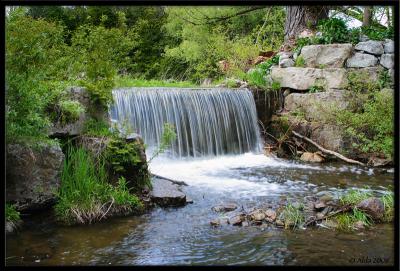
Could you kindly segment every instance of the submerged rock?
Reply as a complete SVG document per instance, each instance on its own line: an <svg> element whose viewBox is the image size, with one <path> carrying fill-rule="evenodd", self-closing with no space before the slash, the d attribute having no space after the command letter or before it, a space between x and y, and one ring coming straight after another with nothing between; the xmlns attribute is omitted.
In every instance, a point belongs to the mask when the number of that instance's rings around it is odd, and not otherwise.
<svg viewBox="0 0 400 271"><path fill-rule="evenodd" d="M378 198L374 197L370 197L360 202L356 207L361 210L365 212L369 215L370 215L372 219L377 220L381 219L383 217L384 211L384 205L382 201Z"/></svg>
<svg viewBox="0 0 400 271"><path fill-rule="evenodd" d="M246 217L246 214L238 214L240 215L236 215L230 218L229 219L229 224L236 226L241 226L243 221L245 221Z"/></svg>
<svg viewBox="0 0 400 271"><path fill-rule="evenodd" d="M178 186L169 181L163 179L157 178L152 178L152 186L153 188L150 194L152 201L159 205L164 207L169 206L182 206L186 204L186 195L181 191L180 191Z"/></svg>
<svg viewBox="0 0 400 271"><path fill-rule="evenodd" d="M228 212L236 210L238 207L237 205L232 203L227 203L229 204L223 204L212 207L212 210L216 212Z"/></svg>

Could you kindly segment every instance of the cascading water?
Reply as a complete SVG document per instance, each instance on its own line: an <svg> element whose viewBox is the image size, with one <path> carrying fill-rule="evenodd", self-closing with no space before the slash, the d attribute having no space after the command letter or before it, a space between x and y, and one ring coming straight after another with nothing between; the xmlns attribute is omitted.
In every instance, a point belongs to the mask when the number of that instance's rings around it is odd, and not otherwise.
<svg viewBox="0 0 400 271"><path fill-rule="evenodd" d="M143 137L145 143L151 148L158 145L161 139L164 123L169 123L175 126L177 137L171 148L172 154L179 157L192 156L192 157L221 155L226 154L239 154L249 152L260 152L261 148L260 134L257 122L257 114L253 97L249 90L211 89L186 89L164 88L130 88L128 89L117 89L113 91L114 101L110 114L112 120L121 123L127 122L138 133Z"/></svg>

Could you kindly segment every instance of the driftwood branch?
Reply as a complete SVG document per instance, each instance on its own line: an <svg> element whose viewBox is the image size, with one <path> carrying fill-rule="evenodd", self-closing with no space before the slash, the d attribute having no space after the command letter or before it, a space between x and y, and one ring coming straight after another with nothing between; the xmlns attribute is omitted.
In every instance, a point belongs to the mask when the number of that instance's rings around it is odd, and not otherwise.
<svg viewBox="0 0 400 271"><path fill-rule="evenodd" d="M339 213L343 213L351 210L353 206L347 205L345 206L344 206L340 209L334 212L330 213L330 214L318 219L318 218L313 219L307 222L304 226L307 226L316 222L333 216L338 214Z"/></svg>
<svg viewBox="0 0 400 271"><path fill-rule="evenodd" d="M363 166L365 166L365 164L361 162L351 159L348 158L338 153L324 148L309 138L302 135L294 131L292 131L293 135L294 135L312 144L320 150L325 153L328 154L335 156L340 159L349 163L356 164Z"/></svg>
<svg viewBox="0 0 400 271"><path fill-rule="evenodd" d="M179 181L168 178L155 174L151 173L152 176L162 179L169 181L175 184L187 186L189 185L185 183L186 182L180 181Z"/></svg>

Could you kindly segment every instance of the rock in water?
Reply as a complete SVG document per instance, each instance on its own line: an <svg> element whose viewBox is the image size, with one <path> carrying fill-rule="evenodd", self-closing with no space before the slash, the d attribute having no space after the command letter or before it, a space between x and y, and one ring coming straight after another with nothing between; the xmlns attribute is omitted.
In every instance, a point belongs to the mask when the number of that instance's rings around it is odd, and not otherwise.
<svg viewBox="0 0 400 271"><path fill-rule="evenodd" d="M304 152L300 158L300 160L301 160L305 162L313 162L320 163L324 161L324 158L318 154L316 153Z"/></svg>
<svg viewBox="0 0 400 271"><path fill-rule="evenodd" d="M381 219L383 217L384 211L384 205L382 201L378 198L374 197L370 197L360 202L356 207L361 210L366 212L367 214L371 216L372 219L377 220Z"/></svg>
<svg viewBox="0 0 400 271"><path fill-rule="evenodd" d="M361 221L358 221L354 223L353 227L358 230L361 230L365 228L364 225L365 224Z"/></svg>
<svg viewBox="0 0 400 271"><path fill-rule="evenodd" d="M180 191L178 186L170 182L170 181L158 178L152 178L152 186L153 188L150 194L152 201L159 205L164 207L167 206L182 206L186 204L186 195Z"/></svg>
<svg viewBox="0 0 400 271"><path fill-rule="evenodd" d="M249 216L250 220L255 221L260 221L264 220L266 216L263 210L259 209L258 209L254 211L249 214Z"/></svg>
<svg viewBox="0 0 400 271"><path fill-rule="evenodd" d="M237 205L232 203L227 203L229 204L223 204L212 207L212 210L216 212L229 212L234 210L238 208L238 206Z"/></svg>
<svg viewBox="0 0 400 271"><path fill-rule="evenodd" d="M265 211L266 219L267 221L271 223L275 221L276 219L276 212L274 210L270 209L269 209Z"/></svg>
<svg viewBox="0 0 400 271"><path fill-rule="evenodd" d="M229 219L229 224L236 226L238 226L242 225L242 222L245 221L246 215L244 214L241 214L234 216L230 218Z"/></svg>

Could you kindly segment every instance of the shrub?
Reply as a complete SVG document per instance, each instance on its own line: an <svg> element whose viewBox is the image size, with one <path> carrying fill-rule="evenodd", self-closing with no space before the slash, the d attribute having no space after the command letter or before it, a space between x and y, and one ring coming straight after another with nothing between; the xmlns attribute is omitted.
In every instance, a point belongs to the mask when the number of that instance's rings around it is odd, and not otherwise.
<svg viewBox="0 0 400 271"><path fill-rule="evenodd" d="M116 187L108 183L108 177L105 168L104 161L100 161L96 167L92 157L83 148L78 148L70 147L65 160L61 177L61 187L58 193L59 198L55 208L55 212L58 219L66 224L85 223L90 223L104 219L108 215L118 213L125 214L141 208L142 204L136 196L128 193L124 180L121 179Z"/></svg>
<svg viewBox="0 0 400 271"><path fill-rule="evenodd" d="M344 20L337 18L331 18L323 20L322 20L318 22L318 24L317 28L322 34L322 35L319 39L319 43L325 44L338 43L344 43L349 41L349 31L347 28L346 23Z"/></svg>
<svg viewBox="0 0 400 271"><path fill-rule="evenodd" d="M85 111L81 104L77 101L66 100L64 101L60 101L59 104L61 115L60 119L62 124L64 124L76 121L79 119L81 113Z"/></svg>
<svg viewBox="0 0 400 271"><path fill-rule="evenodd" d="M281 89L281 85L280 82L278 82L274 81L273 83L272 81L272 87L271 85L272 89L272 90L277 91Z"/></svg>
<svg viewBox="0 0 400 271"><path fill-rule="evenodd" d="M246 78L246 79L251 86L257 86L255 87L265 88L267 83L265 77L265 72L262 70L258 68L251 70L247 73Z"/></svg>
<svg viewBox="0 0 400 271"><path fill-rule="evenodd" d="M20 213L16 210L15 206L8 203L6 205L5 211L6 221L15 223L16 222L20 220Z"/></svg>

